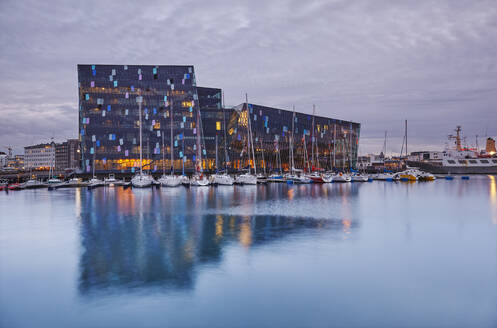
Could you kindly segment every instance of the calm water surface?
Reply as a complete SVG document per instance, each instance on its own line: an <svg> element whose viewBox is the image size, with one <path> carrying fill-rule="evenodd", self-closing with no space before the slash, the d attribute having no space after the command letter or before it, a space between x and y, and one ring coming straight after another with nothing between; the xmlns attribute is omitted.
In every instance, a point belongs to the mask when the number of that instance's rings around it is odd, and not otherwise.
<svg viewBox="0 0 497 328"><path fill-rule="evenodd" d="M479 176L467 181L459 180L409 184L385 182L315 185L272 184L264 186L127 190L116 188L19 191L0 194L0 327L182 327L202 326L245 327L369 326L378 327L497 327L497 176Z"/></svg>

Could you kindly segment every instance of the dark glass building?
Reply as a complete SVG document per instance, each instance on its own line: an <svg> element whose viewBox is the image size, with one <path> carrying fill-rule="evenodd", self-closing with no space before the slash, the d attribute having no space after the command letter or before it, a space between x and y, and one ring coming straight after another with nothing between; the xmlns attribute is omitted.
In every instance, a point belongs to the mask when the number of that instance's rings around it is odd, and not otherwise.
<svg viewBox="0 0 497 328"><path fill-rule="evenodd" d="M91 174L94 162L97 173L111 172L132 173L139 169L139 108L136 97L142 96L143 147L144 169L160 173L163 166L169 171L171 164L170 160L171 142L174 155L174 167L177 172L193 172L197 153L196 144L197 132L202 137L202 166L207 170L216 170L216 165L221 170L226 164L231 171L249 166L247 154L247 130L249 117L254 139L254 150L257 168L266 167L266 171L289 168L290 141L293 112L286 110L251 104L242 104L232 108L223 108L221 88L196 87L194 66L108 65L78 65L79 99L79 137L81 144L81 165L84 172ZM295 112L294 133L294 161L297 169L312 166L323 169L355 167L360 129L361 124ZM171 108L173 113L173 139L170 138ZM197 126L196 111L201 113L201 123Z"/></svg>
<svg viewBox="0 0 497 328"><path fill-rule="evenodd" d="M196 150L195 142L197 130L195 113L198 109L198 98L195 81L194 66L111 65L78 65L79 97L79 135L81 143L82 167L84 172L92 172L93 161L97 172L135 172L139 167L139 108L136 97L143 96L142 115L144 168L154 172L162 169L162 142L164 134L165 145L164 150L169 155L171 150L170 143L171 108L173 113L173 149L175 157L174 166L177 170L182 170L183 166L189 171L194 167ZM166 167L170 170L171 164L167 155Z"/></svg>
<svg viewBox="0 0 497 328"><path fill-rule="evenodd" d="M292 131L292 118L294 117L293 132L294 130L293 143L294 164L296 169L319 169L326 170L356 168L357 153L361 124L318 116L252 104L241 104L234 109L227 124L228 156L231 160L231 166L236 169L248 167L247 144L247 131L249 118L253 136L254 151L256 164L260 171L265 167L267 172L283 170L288 171L290 167L290 150Z"/></svg>

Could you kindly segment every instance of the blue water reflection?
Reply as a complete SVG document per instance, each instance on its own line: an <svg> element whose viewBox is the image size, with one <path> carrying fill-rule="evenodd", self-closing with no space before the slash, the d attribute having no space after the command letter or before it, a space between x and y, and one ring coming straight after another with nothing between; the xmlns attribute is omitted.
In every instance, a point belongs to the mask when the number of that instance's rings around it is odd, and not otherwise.
<svg viewBox="0 0 497 328"><path fill-rule="evenodd" d="M495 327L497 322L497 179L493 176L478 176L468 180L438 181L427 183L393 183L385 182L313 185L285 185L125 190L116 188L20 191L0 194L0 327L120 327L207 326L240 327L264 326L279 327L378 326Z"/></svg>

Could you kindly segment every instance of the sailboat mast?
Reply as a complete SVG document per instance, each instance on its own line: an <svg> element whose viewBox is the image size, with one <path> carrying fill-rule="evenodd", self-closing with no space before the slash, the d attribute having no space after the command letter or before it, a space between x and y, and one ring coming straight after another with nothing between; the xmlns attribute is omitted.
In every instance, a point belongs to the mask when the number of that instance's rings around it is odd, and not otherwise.
<svg viewBox="0 0 497 328"><path fill-rule="evenodd" d="M216 132L215 139L215 159L216 173L218 170L218 135Z"/></svg>
<svg viewBox="0 0 497 328"><path fill-rule="evenodd" d="M93 158L92 177L95 178L95 161L96 147L96 143L94 140L94 145L93 149L94 147ZM53 176L53 173L52 174Z"/></svg>
<svg viewBox="0 0 497 328"><path fill-rule="evenodd" d="M197 155L196 162L197 162L196 166L197 166L196 170L197 172L201 172L202 170L202 163L201 154L200 143L201 145L200 136L200 113L198 108L197 113L196 132L197 136L196 141Z"/></svg>
<svg viewBox="0 0 497 328"><path fill-rule="evenodd" d="M140 175L142 175L143 174L142 165L143 156L142 151L142 100L143 100L141 95L139 95L136 99L139 105L139 132L140 152Z"/></svg>
<svg viewBox="0 0 497 328"><path fill-rule="evenodd" d="M262 161L264 173L265 177L266 175L266 165L264 153L264 150L262 138L261 138L260 142L261 144L262 157Z"/></svg>
<svg viewBox="0 0 497 328"><path fill-rule="evenodd" d="M162 163L163 175L165 175L165 154L164 137L164 132L162 132Z"/></svg>
<svg viewBox="0 0 497 328"><path fill-rule="evenodd" d="M406 148L405 146L406 152L406 157L408 156L407 141L407 136L408 138L407 131L407 120L405 120L405 142Z"/></svg>
<svg viewBox="0 0 497 328"><path fill-rule="evenodd" d="M315 112L315 106L313 103L313 109L312 126L312 134L311 145L312 163L312 168L314 168L315 164L314 150L315 134L314 128L315 122L315 116L314 118Z"/></svg>
<svg viewBox="0 0 497 328"><path fill-rule="evenodd" d="M336 165L336 124L334 124L333 142L333 165L332 163L333 169L334 169Z"/></svg>
<svg viewBox="0 0 497 328"><path fill-rule="evenodd" d="M225 170L227 174L228 172L227 165L228 159L227 142L226 125L225 110L224 95L224 91L222 94L222 99L223 117L223 123L224 137L224 141L225 159Z"/></svg>
<svg viewBox="0 0 497 328"><path fill-rule="evenodd" d="M291 168L291 174L295 173L294 172L294 155L293 150L294 152L293 146L294 132L295 114L295 106L293 106L292 123L292 130L290 142L290 148L291 164L290 162Z"/></svg>
<svg viewBox="0 0 497 328"><path fill-rule="evenodd" d="M349 170L353 169L352 168L352 125L350 130L349 137L349 155Z"/></svg>
<svg viewBox="0 0 497 328"><path fill-rule="evenodd" d="M248 120L249 141L250 148L248 149L249 153L251 148L252 153L252 157L254 165L254 174L257 175L256 163L255 156L253 141L252 131L251 126L251 119L249 110L248 105L248 96L246 93L247 118ZM249 157L249 174L250 172L250 155Z"/></svg>
<svg viewBox="0 0 497 328"><path fill-rule="evenodd" d="M173 131L173 120L174 122L173 113L173 98L171 93L170 117L170 152L171 170L171 174L174 174L174 158Z"/></svg>

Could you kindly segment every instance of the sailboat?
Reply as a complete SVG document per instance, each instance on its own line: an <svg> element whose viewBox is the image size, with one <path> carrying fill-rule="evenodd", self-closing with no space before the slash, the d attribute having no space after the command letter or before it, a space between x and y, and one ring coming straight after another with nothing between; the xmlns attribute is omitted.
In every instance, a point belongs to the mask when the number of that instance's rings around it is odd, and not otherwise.
<svg viewBox="0 0 497 328"><path fill-rule="evenodd" d="M170 155L171 171L170 175L165 175L165 161L164 134L162 134L162 138L163 168L163 175L157 180L162 186L171 187L175 187L179 186L182 182L183 178L174 174L174 155L173 132L173 125L174 121L173 110L173 99L171 95L170 114Z"/></svg>
<svg viewBox="0 0 497 328"><path fill-rule="evenodd" d="M51 160L51 165L49 169L49 175L48 180L47 182L49 186L54 186L52 185L60 184L62 181L54 176L55 166L55 156L52 158L54 158L52 162ZM55 150L55 145L53 141L52 142L52 146ZM55 151L54 152L55 154Z"/></svg>
<svg viewBox="0 0 497 328"><path fill-rule="evenodd" d="M276 164L277 164L279 169L279 173L276 172L269 175L268 178L268 182L285 182L282 172L281 161L281 157L279 148L279 144L277 139L276 138L274 142L275 150L276 154L275 155Z"/></svg>
<svg viewBox="0 0 497 328"><path fill-rule="evenodd" d="M233 185L234 179L228 174L227 161L228 158L227 147L226 125L224 109L224 95L223 98L223 108L224 140L225 162L225 167L224 172L220 173L217 171L219 166L218 165L218 137L217 133L215 139L216 143L215 145L216 147L216 173L211 176L211 183L217 185Z"/></svg>
<svg viewBox="0 0 497 328"><path fill-rule="evenodd" d="M104 185L104 182L96 177L95 172L95 163L96 149L96 145L94 140L93 151L93 156L92 173L92 177L88 182L88 187L90 188Z"/></svg>
<svg viewBox="0 0 497 328"><path fill-rule="evenodd" d="M248 165L248 173L239 174L236 178L235 183L239 184L252 185L257 185L257 176L256 163L254 153L253 142L252 138L251 121L250 112L248 106L248 97L246 93L246 100L245 105L247 113L247 120L248 124L247 135L247 143ZM251 162L250 164L251 156L251 152L254 165L254 169L255 175L251 174Z"/></svg>
<svg viewBox="0 0 497 328"><path fill-rule="evenodd" d="M310 183L311 181L306 177L301 175L299 176L296 172L294 160L294 134L295 112L295 106L293 107L292 124L292 132L290 136L289 149L289 155L290 167L290 173L284 175L285 179L288 183Z"/></svg>
<svg viewBox="0 0 497 328"><path fill-rule="evenodd" d="M131 180L132 187L137 187L141 188L146 187L150 187L154 181L153 177L143 172L143 158L142 135L142 106L143 98L140 94L136 99L139 105L139 127L140 139L139 137L140 143L140 169L139 173L134 176Z"/></svg>
<svg viewBox="0 0 497 328"><path fill-rule="evenodd" d="M210 183L209 179L203 174L202 162L201 135L202 129L201 124L200 109L197 109L196 130L196 147L197 155L196 153L195 173L190 180L190 186L208 186Z"/></svg>
<svg viewBox="0 0 497 328"><path fill-rule="evenodd" d="M260 141L262 157L262 161L263 169L264 173L261 173L257 174L257 183L267 183L268 181L266 170L266 165L264 153L264 148L263 144L262 139Z"/></svg>

